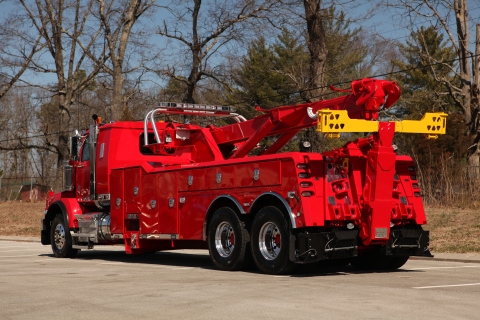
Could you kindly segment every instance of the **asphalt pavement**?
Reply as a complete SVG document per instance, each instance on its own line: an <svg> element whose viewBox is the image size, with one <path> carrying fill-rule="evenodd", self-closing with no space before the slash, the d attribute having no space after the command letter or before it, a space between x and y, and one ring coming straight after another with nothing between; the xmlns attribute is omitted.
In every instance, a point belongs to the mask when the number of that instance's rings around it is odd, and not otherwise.
<svg viewBox="0 0 480 320"><path fill-rule="evenodd" d="M100 319L119 320L136 318L147 319L268 319L276 320L290 319L422 319L448 320L453 319L478 319L478 302L480 298L480 255L465 254L455 255L439 254L433 259L411 259L398 270L361 272L348 266L335 268L312 264L301 268L291 275L272 276L249 270L237 272L224 272L217 269L210 260L207 250L187 250L167 251L143 255L126 255L122 246L106 246L80 252L75 259L59 259L54 257L49 246L40 245L38 238L0 237L0 264L0 320Z"/></svg>

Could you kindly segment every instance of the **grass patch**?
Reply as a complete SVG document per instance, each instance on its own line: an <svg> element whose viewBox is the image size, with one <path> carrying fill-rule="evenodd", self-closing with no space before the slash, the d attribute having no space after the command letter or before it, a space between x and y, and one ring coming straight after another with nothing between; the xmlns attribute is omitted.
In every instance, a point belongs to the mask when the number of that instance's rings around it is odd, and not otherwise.
<svg viewBox="0 0 480 320"><path fill-rule="evenodd" d="M433 252L466 253L480 253L480 211L473 209L459 209L437 208L426 208L427 219L428 223L424 228L430 231L430 247Z"/></svg>

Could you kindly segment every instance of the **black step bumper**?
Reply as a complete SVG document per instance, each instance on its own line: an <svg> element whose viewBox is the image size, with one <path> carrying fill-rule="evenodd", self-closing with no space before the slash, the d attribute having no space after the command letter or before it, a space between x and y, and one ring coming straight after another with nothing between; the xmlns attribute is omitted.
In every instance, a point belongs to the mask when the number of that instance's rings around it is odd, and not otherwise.
<svg viewBox="0 0 480 320"><path fill-rule="evenodd" d="M387 255L418 256L433 257L429 250L429 231L423 231L420 227L416 228L409 228L405 227L403 228L392 228L390 232L390 238L387 244L385 254Z"/></svg>
<svg viewBox="0 0 480 320"><path fill-rule="evenodd" d="M327 259L350 258L358 255L358 250L374 250L383 255L398 256L418 256L433 257L429 250L429 231L423 231L419 225L414 227L408 227L392 228L390 231L390 236L386 245L380 245L362 246L360 238L358 236L358 230L345 230L341 229L325 232L305 230L298 231L290 236L290 260L300 264L313 262Z"/></svg>
<svg viewBox="0 0 480 320"><path fill-rule="evenodd" d="M329 232L312 232L306 231L297 233L295 236L291 236L290 260L299 263L308 263L320 260L352 257L357 255L358 241L358 230L336 230Z"/></svg>

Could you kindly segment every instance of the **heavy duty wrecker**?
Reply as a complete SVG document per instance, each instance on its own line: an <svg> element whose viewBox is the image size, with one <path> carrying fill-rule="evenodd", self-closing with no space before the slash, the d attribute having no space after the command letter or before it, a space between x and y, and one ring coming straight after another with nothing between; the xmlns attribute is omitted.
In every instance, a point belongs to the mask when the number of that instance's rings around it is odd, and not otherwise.
<svg viewBox="0 0 480 320"><path fill-rule="evenodd" d="M262 114L247 121L230 107L173 103L164 103L147 114L144 121L122 121L104 124L97 119L84 136L71 137L71 159L64 167L64 190L48 198L41 233L42 245L50 244L56 257L74 257L79 250L88 250L97 245L123 244L128 254L148 253L162 250L208 248L213 263L222 270L239 270L253 263L264 273L276 274L292 272L296 265L330 259L359 268L394 269L401 267L411 256L429 256L429 232L422 229L426 219L414 164L410 157L396 154L393 144L394 132L423 133L429 138L445 133L446 113L427 113L421 121L379 121L379 109L391 107L400 97L400 89L393 81L365 79L352 82L350 93L333 99L266 110L260 110ZM347 143L344 147L322 153L306 152L277 152L302 130L312 126L329 137L337 137L343 132L369 132L370 136ZM208 125L204 127L192 124L158 120L158 114L231 118L232 124L220 126ZM275 141L271 145L251 155L265 137Z"/></svg>

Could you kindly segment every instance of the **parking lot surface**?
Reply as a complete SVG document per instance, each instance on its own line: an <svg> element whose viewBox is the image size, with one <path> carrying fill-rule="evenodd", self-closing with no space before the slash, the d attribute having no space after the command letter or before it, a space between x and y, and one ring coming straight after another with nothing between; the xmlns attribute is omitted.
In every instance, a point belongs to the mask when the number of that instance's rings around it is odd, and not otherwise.
<svg viewBox="0 0 480 320"><path fill-rule="evenodd" d="M480 264L444 261L420 260L409 260L405 266L394 272L358 272L349 267L330 269L316 265L308 265L290 276L276 276L260 274L255 270L240 272L224 272L217 270L211 262L207 252L202 250L185 250L162 252L146 255L126 255L121 247L98 247L94 250L80 252L75 259L58 259L53 257L49 246L28 242L0 241L0 319L173 319L346 319L478 319L480 298Z"/></svg>

